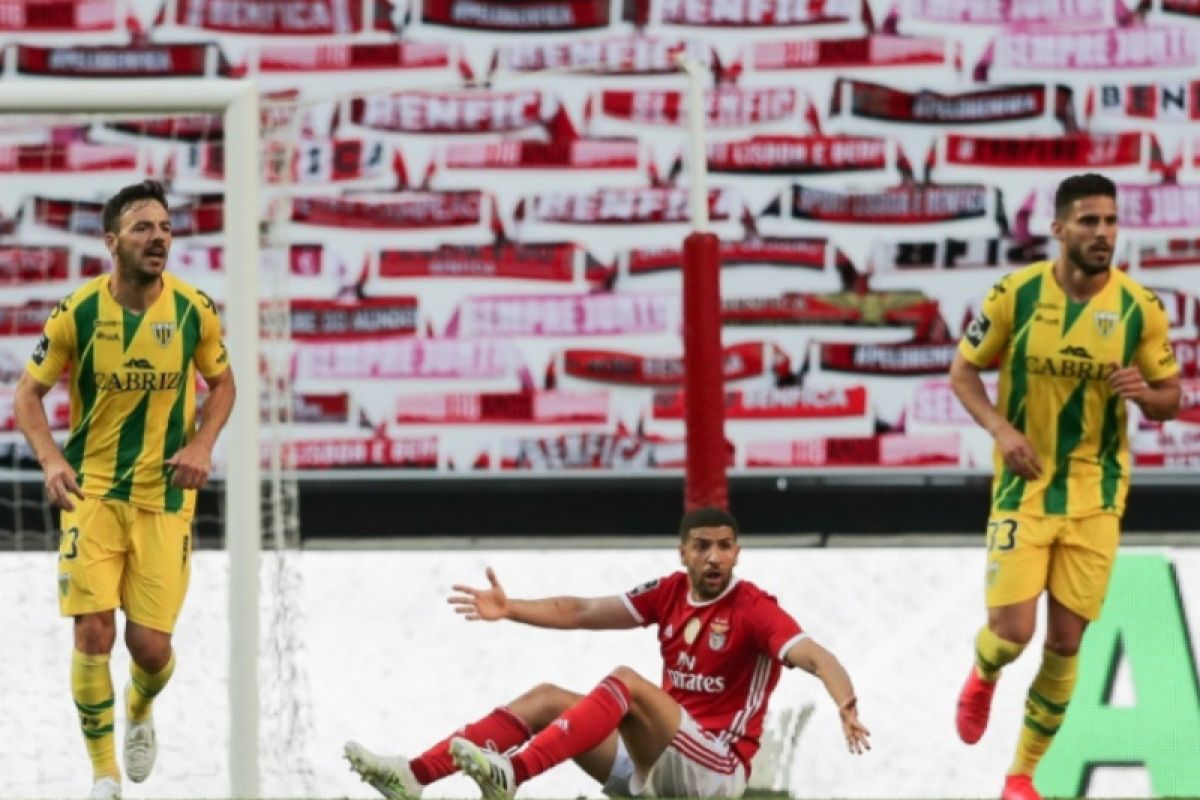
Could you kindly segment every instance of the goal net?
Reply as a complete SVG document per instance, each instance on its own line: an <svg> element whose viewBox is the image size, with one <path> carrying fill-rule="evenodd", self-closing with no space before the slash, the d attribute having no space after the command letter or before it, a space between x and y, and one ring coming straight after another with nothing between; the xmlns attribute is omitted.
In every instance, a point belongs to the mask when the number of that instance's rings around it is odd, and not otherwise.
<svg viewBox="0 0 1200 800"><path fill-rule="evenodd" d="M0 717L0 768L9 795L31 797L78 796L87 788L87 763L69 695L70 624L58 616L55 585L58 515L44 501L42 475L13 420L12 393L51 307L86 280L112 268L102 242L101 204L121 187L150 176L167 184L175 234L168 268L210 295L220 308L239 400L217 447L213 478L198 498L192 583L174 638L179 667L158 711L163 789L202 796L305 796L312 785L304 741L311 728L301 637L297 493L286 440L292 412L288 370L289 321L286 259L278 227L287 223L292 110L286 105L263 107L253 83L241 81L66 81L8 84L0 88L0 181L5 199L0 214L0 431L0 600L9 616L10 648L0 663L0 677L14 712ZM60 445L68 430L68 392L57 386L45 398L47 414ZM119 635L111 664L114 686L123 686L130 662ZM123 732L123 714L117 713L117 737Z"/></svg>

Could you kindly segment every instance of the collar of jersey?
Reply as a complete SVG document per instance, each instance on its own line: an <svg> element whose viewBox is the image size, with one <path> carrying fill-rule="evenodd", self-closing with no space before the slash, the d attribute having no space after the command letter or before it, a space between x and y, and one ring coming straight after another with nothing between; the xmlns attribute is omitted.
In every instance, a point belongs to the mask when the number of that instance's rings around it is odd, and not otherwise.
<svg viewBox="0 0 1200 800"><path fill-rule="evenodd" d="M740 579L736 575L732 577L729 585L722 593L715 598L705 601L696 601L691 597L690 586L688 588L687 597L687 601L690 606L698 608L707 606L715 603L719 601L729 594L738 584Z"/></svg>

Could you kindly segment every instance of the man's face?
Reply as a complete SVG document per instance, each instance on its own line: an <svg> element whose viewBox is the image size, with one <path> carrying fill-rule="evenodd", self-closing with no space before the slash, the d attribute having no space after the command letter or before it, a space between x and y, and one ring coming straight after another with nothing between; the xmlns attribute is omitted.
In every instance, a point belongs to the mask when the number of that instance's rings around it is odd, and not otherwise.
<svg viewBox="0 0 1200 800"><path fill-rule="evenodd" d="M164 271L172 239L170 218L166 209L157 200L145 199L130 203L121 214L118 223L118 233L105 233L105 242L123 278L148 283L159 278Z"/></svg>
<svg viewBox="0 0 1200 800"><path fill-rule="evenodd" d="M693 596L701 600L710 600L719 596L730 584L740 550L734 531L728 526L693 528L680 547L681 561L687 571Z"/></svg>
<svg viewBox="0 0 1200 800"><path fill-rule="evenodd" d="M1089 275L1099 274L1107 271L1111 266L1118 226L1115 200L1111 197L1096 195L1076 200L1063 218L1054 220L1052 227L1055 237L1060 243L1069 265L1079 269Z"/></svg>

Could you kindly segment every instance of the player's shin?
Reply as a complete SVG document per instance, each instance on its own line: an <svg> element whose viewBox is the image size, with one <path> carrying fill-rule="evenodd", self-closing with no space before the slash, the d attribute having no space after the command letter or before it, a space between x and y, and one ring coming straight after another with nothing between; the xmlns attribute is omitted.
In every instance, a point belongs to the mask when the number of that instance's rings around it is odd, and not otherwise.
<svg viewBox="0 0 1200 800"><path fill-rule="evenodd" d="M613 676L609 676L587 695L531 740L526 747L512 757L513 772L516 783L520 784L558 764L582 754L598 746L615 730L629 710L632 695L625 683Z"/></svg>
<svg viewBox="0 0 1200 800"><path fill-rule="evenodd" d="M480 746L502 753L529 740L532 734L526 722L504 706L500 706L481 719L465 726L452 736L464 738ZM450 736L436 744L409 764L414 776L424 786L457 771L449 751Z"/></svg>
<svg viewBox="0 0 1200 800"><path fill-rule="evenodd" d="M131 662L130 672L131 680L131 689L127 696L127 719L135 722L144 720L150 711L153 700L163 689L172 676L176 662L173 652L168 662L159 672L150 674L135 662Z"/></svg>
<svg viewBox="0 0 1200 800"><path fill-rule="evenodd" d="M978 633L975 641L976 659L976 670L981 679L994 683L998 678L1003 667L1017 659L1025 648L1024 644L1008 641L995 634L988 626L984 625Z"/></svg>
<svg viewBox="0 0 1200 800"><path fill-rule="evenodd" d="M1037 765L1049 747L1065 716L1076 680L1078 656L1063 656L1044 649L1041 666L1027 696L1025 717L1015 757L1010 774L1032 775Z"/></svg>
<svg viewBox="0 0 1200 800"><path fill-rule="evenodd" d="M109 654L86 654L75 650L72 655L71 672L71 684L72 694L78 713L87 751L93 767L93 778L109 776L119 779L120 773L115 757L114 728L114 693L109 667Z"/></svg>

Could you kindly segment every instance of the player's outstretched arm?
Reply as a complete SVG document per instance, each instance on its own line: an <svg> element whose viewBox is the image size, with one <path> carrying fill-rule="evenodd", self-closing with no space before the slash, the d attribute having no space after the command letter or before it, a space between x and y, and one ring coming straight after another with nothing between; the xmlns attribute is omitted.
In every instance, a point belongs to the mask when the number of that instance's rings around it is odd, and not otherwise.
<svg viewBox="0 0 1200 800"><path fill-rule="evenodd" d="M200 423L199 428L190 442L164 461L171 470L172 485L186 489L199 489L205 485L212 468L212 451L217 438L230 416L236 396L236 390L232 369L227 368L217 376L205 379L208 384L209 392L199 412Z"/></svg>
<svg viewBox="0 0 1200 800"><path fill-rule="evenodd" d="M83 500L83 494L77 483L77 475L68 463L53 438L42 400L50 388L35 379L28 373L24 373L19 380L13 400L13 408L16 421L43 469L47 498L55 505L70 512L74 510L72 496Z"/></svg>
<svg viewBox="0 0 1200 800"><path fill-rule="evenodd" d="M978 368L958 352L954 357L949 373L951 388L959 401L977 423L992 436L1007 467L1016 474L1027 480L1035 480L1041 473L1042 466L1039 457L1031 444L993 405L987 393Z"/></svg>
<svg viewBox="0 0 1200 800"><path fill-rule="evenodd" d="M472 621L492 621L506 619L539 627L563 629L619 629L636 627L637 623L620 598L616 596L587 598L565 596L526 600L508 598L491 567L484 572L490 585L486 588L476 588L457 583L452 588L455 593L447 599L455 611Z"/></svg>
<svg viewBox="0 0 1200 800"><path fill-rule="evenodd" d="M810 638L804 638L789 649L785 655L785 661L793 666L801 668L820 679L831 697L837 705L847 746L851 753L860 754L870 749L869 731L858 719L857 700L851 680L847 672L835 656Z"/></svg>

